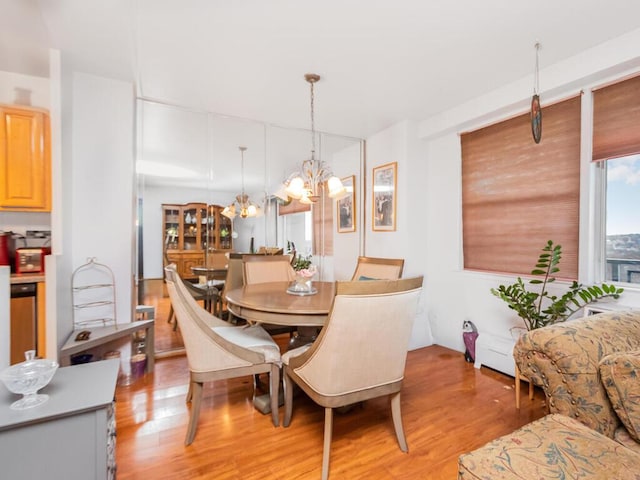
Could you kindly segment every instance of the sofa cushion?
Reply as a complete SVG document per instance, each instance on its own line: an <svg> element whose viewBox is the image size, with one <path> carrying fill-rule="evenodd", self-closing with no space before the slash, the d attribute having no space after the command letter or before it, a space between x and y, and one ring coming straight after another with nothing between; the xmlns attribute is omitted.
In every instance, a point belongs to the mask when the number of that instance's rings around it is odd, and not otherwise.
<svg viewBox="0 0 640 480"><path fill-rule="evenodd" d="M614 434L614 440L619 443L639 454L640 454L640 442L635 441L629 434L624 426L620 426Z"/></svg>
<svg viewBox="0 0 640 480"><path fill-rule="evenodd" d="M640 456L624 446L570 418L559 414L551 414L524 426L510 434L501 437L470 453L462 455L459 459L458 479L506 480L511 479L602 479L637 480L640 469Z"/></svg>
<svg viewBox="0 0 640 480"><path fill-rule="evenodd" d="M640 351L624 352L611 354L602 358L599 367L602 382L613 407L618 416L626 428L630 436L636 441L640 441Z"/></svg>

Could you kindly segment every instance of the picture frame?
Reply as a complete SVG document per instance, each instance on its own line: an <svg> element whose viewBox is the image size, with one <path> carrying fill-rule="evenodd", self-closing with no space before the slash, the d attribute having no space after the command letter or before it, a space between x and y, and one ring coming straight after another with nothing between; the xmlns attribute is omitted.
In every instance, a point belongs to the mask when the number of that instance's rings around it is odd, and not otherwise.
<svg viewBox="0 0 640 480"><path fill-rule="evenodd" d="M392 162L373 168L372 189L373 200L372 203L372 227L373 231L396 231L396 225L397 184L397 162Z"/></svg>
<svg viewBox="0 0 640 480"><path fill-rule="evenodd" d="M355 176L353 175L346 177L340 179L348 194L336 201L337 215L336 213L337 223L337 232L340 233L356 232L356 211L355 207L356 203L355 180Z"/></svg>

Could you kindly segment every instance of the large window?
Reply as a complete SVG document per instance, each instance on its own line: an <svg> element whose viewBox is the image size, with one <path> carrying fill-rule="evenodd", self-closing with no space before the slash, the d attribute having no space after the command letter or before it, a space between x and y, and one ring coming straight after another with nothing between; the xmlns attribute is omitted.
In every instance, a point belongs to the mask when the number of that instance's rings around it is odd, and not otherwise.
<svg viewBox="0 0 640 480"><path fill-rule="evenodd" d="M605 265L604 272L606 281L640 284L640 154L608 160L604 165L606 178L606 210L605 233Z"/></svg>
<svg viewBox="0 0 640 480"><path fill-rule="evenodd" d="M599 163L606 195L601 196L605 200L602 231L605 237L601 239L604 252L603 278L607 281L640 284L640 80L639 76L595 90L594 98L593 160Z"/></svg>
<svg viewBox="0 0 640 480"><path fill-rule="evenodd" d="M569 279L578 279L578 257L580 184L580 126L581 98L576 97L543 108L543 131L541 144L533 142L529 113L471 132L461 135L462 162L462 200L464 269L530 275L542 247L550 240L563 246L562 269L558 276Z"/></svg>

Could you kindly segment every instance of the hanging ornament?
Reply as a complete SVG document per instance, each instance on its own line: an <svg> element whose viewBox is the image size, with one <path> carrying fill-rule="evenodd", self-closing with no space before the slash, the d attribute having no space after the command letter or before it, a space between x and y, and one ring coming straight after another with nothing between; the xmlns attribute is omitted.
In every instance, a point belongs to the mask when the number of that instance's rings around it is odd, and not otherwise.
<svg viewBox="0 0 640 480"><path fill-rule="evenodd" d="M531 102L531 126L533 138L536 144L540 143L542 131L542 113L540 104L539 89L539 60L538 55L540 44L536 42L535 47L536 55L535 59L534 82L534 93Z"/></svg>

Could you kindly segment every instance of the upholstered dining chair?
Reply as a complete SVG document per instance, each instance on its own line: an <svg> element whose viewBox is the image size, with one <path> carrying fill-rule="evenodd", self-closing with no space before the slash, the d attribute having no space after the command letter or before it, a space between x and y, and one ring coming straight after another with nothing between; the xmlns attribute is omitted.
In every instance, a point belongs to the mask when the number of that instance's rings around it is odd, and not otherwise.
<svg viewBox="0 0 640 480"><path fill-rule="evenodd" d="M291 266L289 256L285 255L243 255L243 277L245 285L260 283L282 281L293 281L295 278L295 272Z"/></svg>
<svg viewBox="0 0 640 480"><path fill-rule="evenodd" d="M356 268L352 277L352 281L363 280L379 280L384 279L393 280L401 278L404 264L404 259L381 258L359 256Z"/></svg>
<svg viewBox="0 0 640 480"><path fill-rule="evenodd" d="M400 448L404 452L408 451L401 418L400 396L409 341L422 287L423 277L396 280L337 282L335 299L330 314L317 339L313 344L297 348L286 353L282 357L283 363L285 402L285 415L283 425L288 428L292 418L293 390L294 382L314 401L325 409L322 479L328 478L333 418L333 409L386 395L391 395L391 412L396 435Z"/></svg>
<svg viewBox="0 0 640 480"><path fill-rule="evenodd" d="M287 255L243 255L243 281L245 285L249 285L258 283L292 281L295 279L295 272L290 262L290 257ZM288 333L292 336L296 329L293 327L268 324L262 324L266 331L273 335L284 333Z"/></svg>
<svg viewBox="0 0 640 480"><path fill-rule="evenodd" d="M190 384L187 400L192 402L189 424L184 443L189 446L193 441L196 433L202 398L203 383L212 381L258 374L266 372L270 374L269 386L272 421L275 426L279 425L278 408L278 395L281 360L279 348L268 333L260 326L232 326L203 309L190 294L175 270L175 265L165 267L167 288L183 338L190 374ZM256 391L254 383L254 400Z"/></svg>

